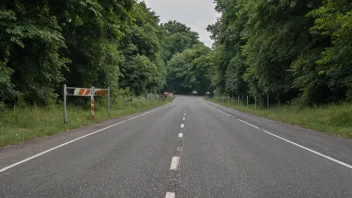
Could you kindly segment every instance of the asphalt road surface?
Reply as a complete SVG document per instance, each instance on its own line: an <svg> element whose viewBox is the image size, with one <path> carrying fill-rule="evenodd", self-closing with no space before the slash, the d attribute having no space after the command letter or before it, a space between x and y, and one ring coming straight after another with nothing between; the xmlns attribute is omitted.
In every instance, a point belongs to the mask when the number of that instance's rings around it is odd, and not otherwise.
<svg viewBox="0 0 352 198"><path fill-rule="evenodd" d="M93 125L54 136L0 149L0 197L59 197L164 197L168 198L179 197L201 198L214 197L305 197L352 197L352 141L307 130L232 110L196 97L177 97L173 102L149 112Z"/></svg>

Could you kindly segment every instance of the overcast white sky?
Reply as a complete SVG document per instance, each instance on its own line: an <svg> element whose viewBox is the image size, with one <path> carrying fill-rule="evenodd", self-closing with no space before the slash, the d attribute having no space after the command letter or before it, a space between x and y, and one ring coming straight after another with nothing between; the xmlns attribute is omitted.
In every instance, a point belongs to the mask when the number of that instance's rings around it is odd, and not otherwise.
<svg viewBox="0 0 352 198"><path fill-rule="evenodd" d="M144 0L148 7L152 8L160 18L162 23L164 23L170 20L175 20L187 25L187 26L192 28L192 30L198 32L201 40L207 46L211 47L213 41L209 38L210 34L204 29L210 24L215 23L217 18L219 15L214 9L215 5L212 0Z"/></svg>

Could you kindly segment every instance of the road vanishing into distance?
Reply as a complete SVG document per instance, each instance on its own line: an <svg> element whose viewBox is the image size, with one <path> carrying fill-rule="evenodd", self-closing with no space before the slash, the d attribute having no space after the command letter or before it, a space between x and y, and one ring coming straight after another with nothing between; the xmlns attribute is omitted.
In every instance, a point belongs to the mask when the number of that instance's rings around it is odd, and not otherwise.
<svg viewBox="0 0 352 198"><path fill-rule="evenodd" d="M219 198L246 197L341 197L352 198L352 140L327 135L243 113L209 102L197 97L182 97L178 96L173 102L151 111L101 123L64 133L0 149L0 197L46 197L129 197L171 198L176 197L204 198L213 197Z"/></svg>

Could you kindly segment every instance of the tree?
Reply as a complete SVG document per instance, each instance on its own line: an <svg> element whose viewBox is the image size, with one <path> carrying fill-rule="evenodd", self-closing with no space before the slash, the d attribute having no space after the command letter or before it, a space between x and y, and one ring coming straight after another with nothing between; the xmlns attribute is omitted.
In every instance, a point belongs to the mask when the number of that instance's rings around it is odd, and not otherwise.
<svg viewBox="0 0 352 198"><path fill-rule="evenodd" d="M267 1L251 0L247 1L241 0L217 0L216 10L222 14L220 19L214 24L209 26L208 31L212 32L212 37L215 41L214 47L216 64L213 78L213 84L219 92L230 96L248 94L254 95L270 94L275 102L295 102L306 105L319 104L343 100L350 97L351 89L351 69L350 64L351 60L347 54L351 49L351 16L351 3L346 1L318 0L307 0L303 1L281 0Z"/></svg>
<svg viewBox="0 0 352 198"><path fill-rule="evenodd" d="M134 24L124 30L125 36L120 42L120 46L122 49L122 54L124 58L124 62L121 66L121 74L119 82L121 88L125 89L130 88L134 93L139 94L150 92L159 92L164 86L166 82L166 69L161 57L161 45L160 41L162 38L162 31L158 24L160 19L151 10L147 8L144 2L135 5L132 11L132 16L134 19Z"/></svg>
<svg viewBox="0 0 352 198"><path fill-rule="evenodd" d="M208 26L207 30L213 33L211 37L215 40L214 59L216 61L215 68L215 74L212 79L213 85L217 89L217 93L222 93L230 96L241 95L246 95L248 92L248 87L243 78L244 73L246 70L246 64L243 56L241 55L243 46L247 43L242 37L242 32L247 21L247 11L244 10L244 1L238 1L222 0L217 2L216 10L222 13L221 17L215 24Z"/></svg>
<svg viewBox="0 0 352 198"><path fill-rule="evenodd" d="M165 36L162 42L163 46L163 60L167 62L171 59L174 54L183 52L184 50L192 48L195 45L200 44L199 37L198 33L195 32L185 25L179 22L175 21L170 21L164 24L161 24L161 28L165 31Z"/></svg>
<svg viewBox="0 0 352 198"><path fill-rule="evenodd" d="M186 49L181 53L175 54L172 58L168 63L169 71L169 77L168 75L169 83L169 90L178 93L189 93L193 90L197 90L199 94L205 94L205 92L210 91L212 61L210 56L207 55L211 52L209 48L201 44L199 44L190 49Z"/></svg>
<svg viewBox="0 0 352 198"><path fill-rule="evenodd" d="M90 1L86 0L80 1L65 0L60 2L54 1L50 1L50 6L51 10L58 19L63 28L63 33L68 49L62 52L72 61L68 66L68 70L64 72L66 81L69 86L88 87L93 85L98 87L100 86L105 87L109 86L114 88L118 86L119 66L122 62L122 58L118 49L118 41L122 36L122 28L131 20L128 12L132 7L134 1L126 0L117 2L111 0L97 1L99 0Z"/></svg>
<svg viewBox="0 0 352 198"><path fill-rule="evenodd" d="M352 50L352 4L350 1L336 0L324 0L322 5L309 13L308 17L315 19L315 24L310 30L311 34L317 39L323 40L324 44L315 49L310 52L314 58L309 63L304 55L296 62L301 64L295 64L292 69L296 78L294 85L301 89L303 97L307 103L322 103L338 101L345 99L352 100L352 69L351 65L352 61L350 54Z"/></svg>
<svg viewBox="0 0 352 198"><path fill-rule="evenodd" d="M14 103L17 97L22 97L26 101L30 103L47 103L50 99L55 97L54 90L58 83L63 81L63 76L61 72L69 61L61 55L60 50L66 48L64 38L61 33L61 29L55 16L50 13L48 2L43 0L35 1L14 0L12 1L2 1L0 8L0 28L0 46L2 50L0 60L1 80L0 97L10 103Z"/></svg>

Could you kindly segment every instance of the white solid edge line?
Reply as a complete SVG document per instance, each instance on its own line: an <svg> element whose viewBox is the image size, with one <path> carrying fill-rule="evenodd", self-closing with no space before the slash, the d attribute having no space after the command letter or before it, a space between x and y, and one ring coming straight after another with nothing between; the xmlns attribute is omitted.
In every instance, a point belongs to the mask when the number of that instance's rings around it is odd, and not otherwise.
<svg viewBox="0 0 352 198"><path fill-rule="evenodd" d="M167 192L165 198L175 198L175 193L173 192Z"/></svg>
<svg viewBox="0 0 352 198"><path fill-rule="evenodd" d="M184 124L181 124L181 128L183 129L184 128Z"/></svg>
<svg viewBox="0 0 352 198"><path fill-rule="evenodd" d="M298 147L315 154L324 158L332 161L339 164L351 169L352 169L352 165L350 165L341 161L337 160L333 158L318 152L308 148L296 143L286 139L274 134L269 132L265 130L262 130L266 133L277 138L287 142Z"/></svg>
<svg viewBox="0 0 352 198"><path fill-rule="evenodd" d="M172 157L171 165L170 166L170 170L178 170L179 161L179 157Z"/></svg>
<svg viewBox="0 0 352 198"><path fill-rule="evenodd" d="M0 169L0 173L12 168L26 162L36 158L40 156L45 154L62 147L66 145L70 144L79 140L87 137L105 130L121 124L127 121L129 121L144 115L148 114L161 108L169 104L171 103L169 103L155 109L144 113L134 117L128 119L101 129L85 135L72 140L65 143L59 145L50 149L44 151L32 156L20 161L13 164Z"/></svg>
<svg viewBox="0 0 352 198"><path fill-rule="evenodd" d="M324 158L332 161L339 164L351 169L352 169L352 165L350 165L341 161L335 159L331 157L327 156L323 154L308 148L296 143L281 137L267 131L262 129L264 132L277 138L285 141L291 144L296 146L313 153ZM246 122L242 120L238 119L238 121L240 121L249 125L255 128L259 129L259 128ZM215 108L199 99L198 100L219 111L223 113L225 113Z"/></svg>
<svg viewBox="0 0 352 198"><path fill-rule="evenodd" d="M237 120L244 123L257 129L259 129L259 127L253 125L242 120L238 119Z"/></svg>
<svg viewBox="0 0 352 198"><path fill-rule="evenodd" d="M199 99L198 100L200 101L212 108L230 117L231 117L231 115L224 112L208 104L204 102Z"/></svg>
<svg viewBox="0 0 352 198"><path fill-rule="evenodd" d="M183 133L179 133L179 136L177 137L182 138L183 137Z"/></svg>

